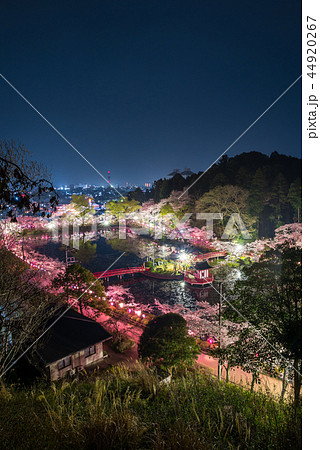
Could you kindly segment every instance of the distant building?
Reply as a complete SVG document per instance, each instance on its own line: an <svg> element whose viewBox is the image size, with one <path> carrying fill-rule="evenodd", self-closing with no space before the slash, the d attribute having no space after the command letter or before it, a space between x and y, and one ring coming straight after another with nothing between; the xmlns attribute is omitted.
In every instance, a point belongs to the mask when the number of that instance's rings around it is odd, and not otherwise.
<svg viewBox="0 0 320 450"><path fill-rule="evenodd" d="M111 338L111 335L97 322L79 313L72 309L69 309L52 327L42 341L37 352L48 371L51 380L56 380L61 378L68 374L72 375L78 372L94 363L103 359L103 343ZM48 321L47 326L50 326L61 314L66 307L63 307L58 310L52 318Z"/></svg>
<svg viewBox="0 0 320 450"><path fill-rule="evenodd" d="M174 169L169 175L168 173L168 177L173 177L177 174L179 174L183 176L183 177L187 177L193 174L195 172L192 172L190 168L185 168L184 171L181 172L180 169Z"/></svg>
<svg viewBox="0 0 320 450"><path fill-rule="evenodd" d="M172 177L181 172L180 171L179 169L174 169L169 175L168 173L168 177Z"/></svg>
<svg viewBox="0 0 320 450"><path fill-rule="evenodd" d="M185 168L183 172L181 172L181 175L185 177L187 177L195 173L191 171L190 168Z"/></svg>

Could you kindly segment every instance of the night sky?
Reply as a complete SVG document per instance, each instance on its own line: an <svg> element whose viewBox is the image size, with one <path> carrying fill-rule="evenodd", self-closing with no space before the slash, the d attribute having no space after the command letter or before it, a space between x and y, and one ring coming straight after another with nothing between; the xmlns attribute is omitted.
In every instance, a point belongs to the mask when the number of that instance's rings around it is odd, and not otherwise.
<svg viewBox="0 0 320 450"><path fill-rule="evenodd" d="M195 172L206 169L301 73L300 2L295 0L239 1L219 2L215 0L166 0L44 1L1 1L0 53L2 74L82 153L105 175L111 169L112 183L142 183L164 177L175 168L189 167ZM107 184L0 78L0 138L20 141L33 152L35 159L45 162L52 172L56 184L82 183ZM253 150L269 154L274 151L301 157L301 80L228 152L229 156Z"/></svg>

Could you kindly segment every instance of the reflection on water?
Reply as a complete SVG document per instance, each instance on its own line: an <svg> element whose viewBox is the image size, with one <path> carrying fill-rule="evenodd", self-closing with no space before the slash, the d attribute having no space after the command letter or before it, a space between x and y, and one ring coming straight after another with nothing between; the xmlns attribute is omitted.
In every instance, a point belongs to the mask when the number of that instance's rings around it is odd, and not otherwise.
<svg viewBox="0 0 320 450"><path fill-rule="evenodd" d="M212 304L218 302L218 295L212 287L202 288L193 288L181 281L174 280L170 281L164 280L156 280L144 277L140 275L130 280L120 282L125 286L129 287L137 302L144 304L153 304L155 298L162 303L174 304L179 303L191 309L195 309L196 301L206 301ZM119 282L118 280L111 283Z"/></svg>
<svg viewBox="0 0 320 450"><path fill-rule="evenodd" d="M218 302L218 293L211 287L200 288L192 287L182 281L174 280L169 281L165 280L159 280L147 278L142 275L136 275L132 277L126 275L121 281L116 278L111 279L109 284L122 284L129 287L137 302L144 304L153 304L155 297L159 302L172 304L179 303L191 309L195 308L196 301L207 301L212 304ZM105 239L99 239L97 242L97 256L88 263L83 265L93 272L105 271L121 254L106 243ZM65 261L65 251L60 244L50 242L45 245L39 246L36 250L52 258L58 258L62 261ZM126 253L111 267L115 269L135 266L139 266L143 263L142 259L135 255L130 253ZM104 285L108 285L107 280Z"/></svg>

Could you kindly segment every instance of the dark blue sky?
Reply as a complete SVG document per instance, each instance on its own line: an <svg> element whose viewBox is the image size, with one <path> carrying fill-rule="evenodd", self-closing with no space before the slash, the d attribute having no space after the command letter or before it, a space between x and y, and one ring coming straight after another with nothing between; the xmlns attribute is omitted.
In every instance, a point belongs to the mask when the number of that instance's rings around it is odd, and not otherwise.
<svg viewBox="0 0 320 450"><path fill-rule="evenodd" d="M3 1L0 7L0 39L1 73L25 95L44 116L105 175L111 169L113 183L141 183L165 176L175 168L191 167L192 171L205 170L274 100L301 74L300 2L295 0L239 1L220 2L211 0L144 0L66 1L42 2ZM0 78L0 138L21 140L34 154L35 158L44 162L51 168L56 183L103 183L99 176ZM252 150L270 153L275 150L288 155L301 156L301 80L227 153L231 155Z"/></svg>

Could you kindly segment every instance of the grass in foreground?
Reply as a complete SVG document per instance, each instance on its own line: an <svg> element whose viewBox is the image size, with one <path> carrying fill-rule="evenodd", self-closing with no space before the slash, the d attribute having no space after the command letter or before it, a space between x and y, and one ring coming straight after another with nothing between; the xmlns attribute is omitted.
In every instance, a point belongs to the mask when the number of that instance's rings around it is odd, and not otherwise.
<svg viewBox="0 0 320 450"><path fill-rule="evenodd" d="M0 448L13 449L119 449L206 449L295 449L301 447L300 416L295 415L290 404L281 404L262 394L253 394L239 387L214 380L211 376L198 371L172 381L170 385L163 385L152 370L142 367L134 373L120 366L95 376L86 376L81 380L64 381L46 386L37 386L28 390L2 386L0 394Z"/></svg>

